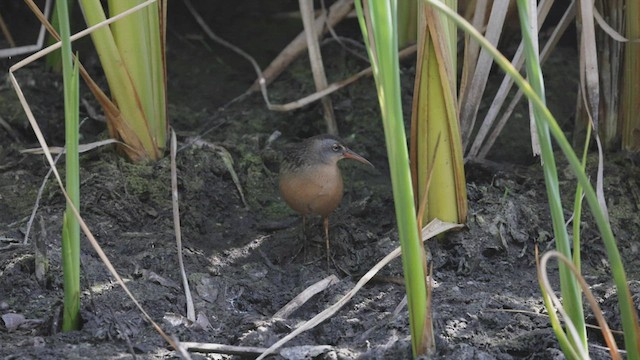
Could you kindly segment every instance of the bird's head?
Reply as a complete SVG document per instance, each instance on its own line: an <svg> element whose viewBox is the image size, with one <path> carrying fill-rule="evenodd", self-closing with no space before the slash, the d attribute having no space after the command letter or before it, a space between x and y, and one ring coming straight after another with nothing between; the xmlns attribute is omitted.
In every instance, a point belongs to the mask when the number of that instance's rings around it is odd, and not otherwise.
<svg viewBox="0 0 640 360"><path fill-rule="evenodd" d="M374 167L370 162L344 145L341 139L331 135L320 135L308 139L308 148L320 162L325 163L336 163L340 160L345 158L348 159L352 159Z"/></svg>

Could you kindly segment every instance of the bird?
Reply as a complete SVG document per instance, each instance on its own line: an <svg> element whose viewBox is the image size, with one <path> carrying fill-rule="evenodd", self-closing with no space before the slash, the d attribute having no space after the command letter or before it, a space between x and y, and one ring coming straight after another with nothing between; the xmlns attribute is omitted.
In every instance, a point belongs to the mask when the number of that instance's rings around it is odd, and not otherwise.
<svg viewBox="0 0 640 360"><path fill-rule="evenodd" d="M323 217L323 223L327 255L327 268L329 264L330 253L329 234L329 216L341 202L343 195L343 181L340 169L337 164L341 159L352 159L373 167L369 161L347 147L341 139L332 135L324 134L311 137L291 147L285 151L281 164L279 174L279 188L281 196L290 208L303 216L303 230L306 225L306 216L315 214Z"/></svg>

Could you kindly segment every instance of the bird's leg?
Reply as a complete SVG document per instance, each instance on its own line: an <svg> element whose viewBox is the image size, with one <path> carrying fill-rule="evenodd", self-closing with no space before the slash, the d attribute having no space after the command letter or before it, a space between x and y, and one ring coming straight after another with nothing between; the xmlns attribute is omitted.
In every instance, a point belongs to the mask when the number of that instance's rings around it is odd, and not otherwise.
<svg viewBox="0 0 640 360"><path fill-rule="evenodd" d="M303 252L303 260L306 261L307 255L307 248L309 245L309 237L307 231L307 216L302 214L303 239L303 244L302 248Z"/></svg>
<svg viewBox="0 0 640 360"><path fill-rule="evenodd" d="M292 257L292 262L302 251L303 253L303 258L306 258L306 249L308 240L306 228L306 215L302 215L302 227L300 233L298 234L299 238L300 241L301 239L302 244Z"/></svg>
<svg viewBox="0 0 640 360"><path fill-rule="evenodd" d="M328 216L323 218L323 223L325 235L326 245L326 254L327 270L329 270L330 264L330 252L329 231L329 220Z"/></svg>

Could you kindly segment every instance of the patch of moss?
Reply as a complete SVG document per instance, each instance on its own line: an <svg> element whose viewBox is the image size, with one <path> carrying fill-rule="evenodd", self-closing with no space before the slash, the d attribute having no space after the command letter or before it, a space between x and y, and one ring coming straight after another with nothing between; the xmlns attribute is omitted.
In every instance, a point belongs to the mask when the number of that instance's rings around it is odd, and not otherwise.
<svg viewBox="0 0 640 360"><path fill-rule="evenodd" d="M171 182L170 181L169 159L165 158L156 163L140 163L136 164L128 162L124 160L120 160L119 167L125 183L127 193L132 196L136 197L144 202L150 201L153 204L162 205L166 206L170 201Z"/></svg>

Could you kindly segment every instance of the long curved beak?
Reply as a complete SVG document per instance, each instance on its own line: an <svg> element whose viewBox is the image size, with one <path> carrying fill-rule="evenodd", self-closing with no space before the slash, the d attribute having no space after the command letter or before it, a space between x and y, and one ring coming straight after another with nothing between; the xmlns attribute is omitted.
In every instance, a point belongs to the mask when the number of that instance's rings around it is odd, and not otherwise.
<svg viewBox="0 0 640 360"><path fill-rule="evenodd" d="M351 150L347 148L343 155L345 157L344 158L356 160L363 163L375 168L368 160Z"/></svg>

